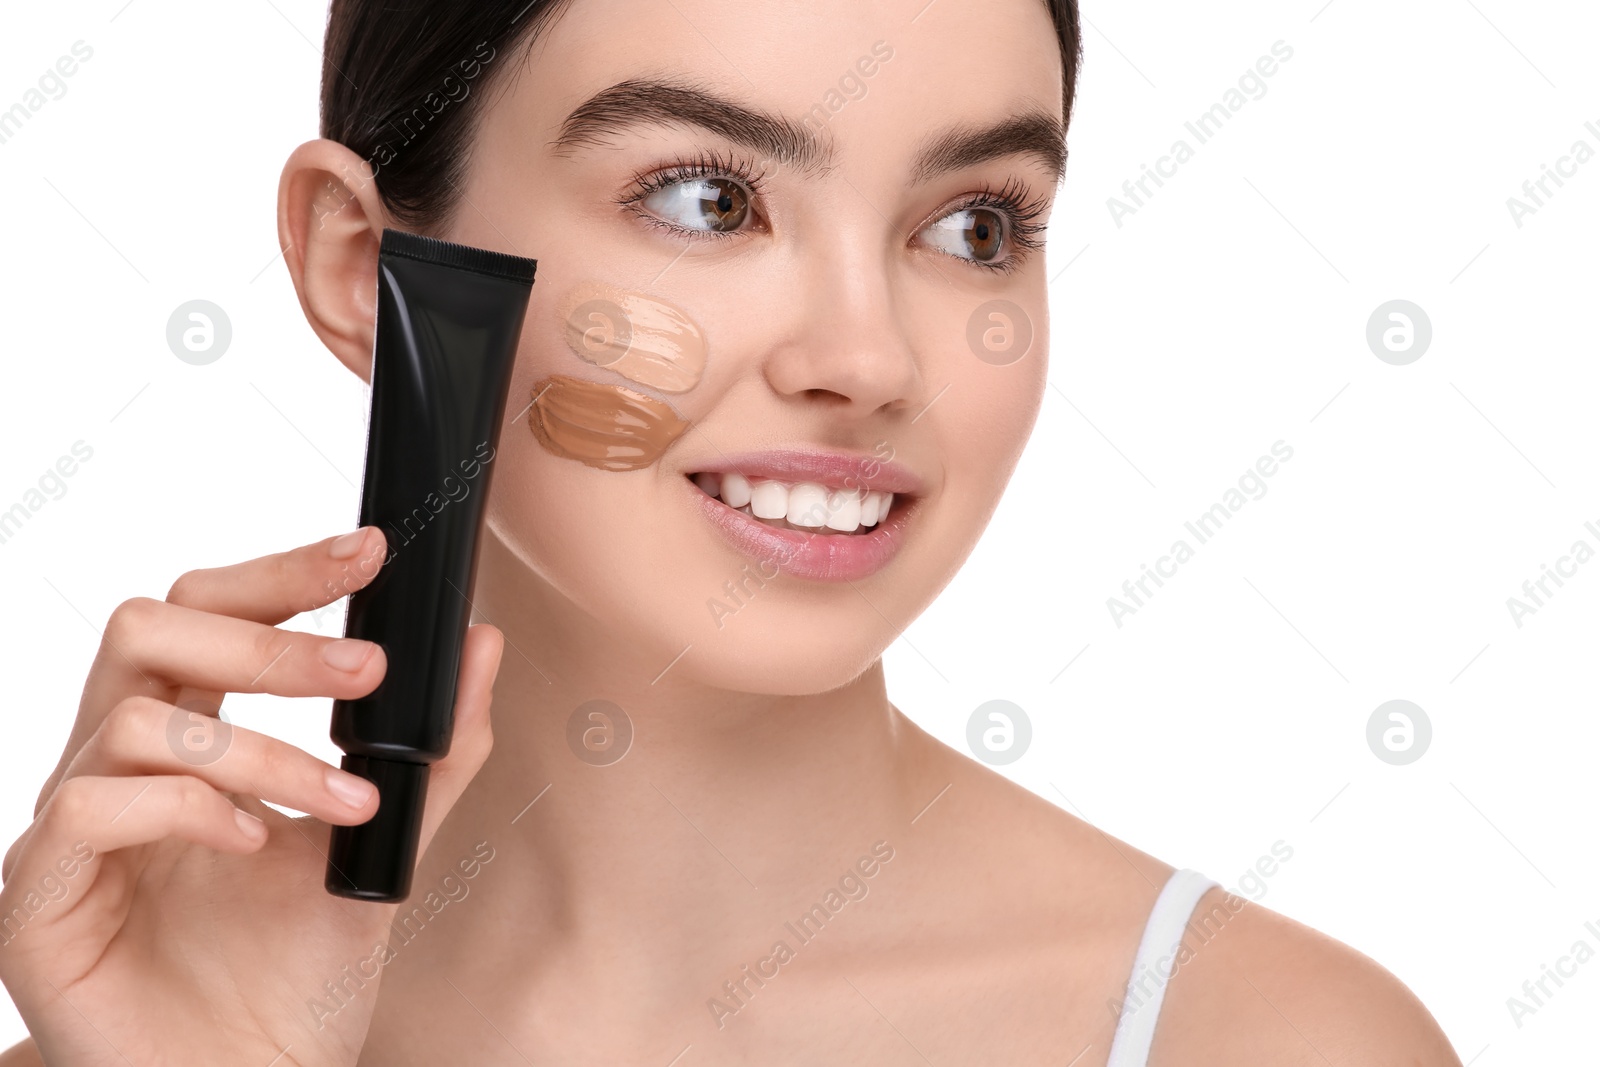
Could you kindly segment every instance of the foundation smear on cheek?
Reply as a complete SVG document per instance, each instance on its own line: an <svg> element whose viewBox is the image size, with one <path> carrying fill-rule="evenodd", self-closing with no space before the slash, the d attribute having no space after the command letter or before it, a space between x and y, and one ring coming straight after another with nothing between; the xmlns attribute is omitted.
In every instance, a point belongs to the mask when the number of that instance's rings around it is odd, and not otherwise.
<svg viewBox="0 0 1600 1067"><path fill-rule="evenodd" d="M607 471L635 470L653 464L689 426L667 403L623 386L604 384L558 375L544 379L533 387L534 399L529 412L529 424L537 440L549 453Z"/></svg>
<svg viewBox="0 0 1600 1067"><path fill-rule="evenodd" d="M558 305L568 347L586 362L606 368L640 384L668 393L683 393L699 383L705 366L707 347L702 329L680 308L662 299L596 282L584 282L573 289Z"/></svg>

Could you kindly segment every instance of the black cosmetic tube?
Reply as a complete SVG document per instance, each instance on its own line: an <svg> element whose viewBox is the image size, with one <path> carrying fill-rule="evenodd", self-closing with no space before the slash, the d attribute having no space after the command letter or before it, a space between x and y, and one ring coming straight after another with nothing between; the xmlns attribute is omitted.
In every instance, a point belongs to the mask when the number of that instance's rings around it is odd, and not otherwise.
<svg viewBox="0 0 1600 1067"><path fill-rule="evenodd" d="M385 228L380 241L370 406L359 524L380 526L387 538L387 554L375 577L348 598L344 634L380 644L387 658L386 675L367 697L334 701L330 736L345 754L340 767L375 784L381 797L378 812L362 825L332 827L324 887L336 896L375 901L400 901L408 897L417 856L430 765L447 754L453 729L455 698L486 501L517 348L534 278L536 260Z"/></svg>

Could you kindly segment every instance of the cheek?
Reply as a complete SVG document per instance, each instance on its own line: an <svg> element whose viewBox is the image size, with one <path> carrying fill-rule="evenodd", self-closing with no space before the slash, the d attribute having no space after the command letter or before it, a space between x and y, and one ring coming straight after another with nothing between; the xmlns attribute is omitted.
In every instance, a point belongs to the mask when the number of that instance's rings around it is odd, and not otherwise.
<svg viewBox="0 0 1600 1067"><path fill-rule="evenodd" d="M661 509L659 460L691 428L690 414L678 401L617 381L616 366L602 367L572 350L559 313L537 317L538 332L527 331L502 431L501 470L490 506L491 522L522 562L559 594L597 618L612 620L619 634L628 630L642 592L656 606L694 603L690 595L706 581L693 582L670 557L676 543L668 530L660 536L642 536ZM673 627L664 618L672 612L659 608L643 615L656 620L654 627L633 634L635 642L651 642ZM668 353L661 339L668 330L651 329L644 349L637 344L642 331L634 330L632 352ZM702 358L673 366L691 366L698 379L705 349L685 343L677 352L699 352ZM672 361L654 359L650 365L657 370ZM596 308L610 322L611 309ZM697 327L687 337L701 337Z"/></svg>
<svg viewBox="0 0 1600 1067"><path fill-rule="evenodd" d="M1025 351L1009 353L1001 363L972 339L973 329L969 324L965 341L956 351L949 377L951 384L946 399L951 401L937 421L942 441L940 448L945 464L966 467L969 476L1004 481L1004 475L1020 456L1039 413L1048 386L1047 369L1048 333L1041 319L1032 319Z"/></svg>
<svg viewBox="0 0 1600 1067"><path fill-rule="evenodd" d="M962 339L952 348L947 370L950 388L915 427L933 433L932 450L945 474L941 491L933 502L929 526L939 529L943 536L923 539L926 549L952 569L959 567L980 538L1011 479L1039 415L1049 387L1042 330L1025 355L1013 362L998 365L975 356ZM928 565L936 568L944 564L929 560Z"/></svg>
<svg viewBox="0 0 1600 1067"><path fill-rule="evenodd" d="M651 421L652 431L640 432L640 426L605 426L632 405L618 402L617 387L547 377L512 399L494 464L499 467L489 503L490 519L501 539L513 548L523 564L562 596L603 618L617 617L615 585L641 573L641 566L658 548L651 537L641 536L659 505L659 458L670 422ZM529 409L518 419L509 418L525 405ZM530 405L534 393L541 391L544 397Z"/></svg>

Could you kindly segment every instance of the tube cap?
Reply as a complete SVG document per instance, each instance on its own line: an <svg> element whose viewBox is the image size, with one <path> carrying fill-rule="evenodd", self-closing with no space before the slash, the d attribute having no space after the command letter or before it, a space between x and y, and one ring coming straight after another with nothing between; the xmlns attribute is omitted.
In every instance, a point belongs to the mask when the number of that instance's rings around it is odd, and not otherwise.
<svg viewBox="0 0 1600 1067"><path fill-rule="evenodd" d="M371 901L401 901L408 897L416 862L430 765L345 754L340 768L374 783L379 792L379 809L369 821L355 826L332 825L324 888L333 895Z"/></svg>

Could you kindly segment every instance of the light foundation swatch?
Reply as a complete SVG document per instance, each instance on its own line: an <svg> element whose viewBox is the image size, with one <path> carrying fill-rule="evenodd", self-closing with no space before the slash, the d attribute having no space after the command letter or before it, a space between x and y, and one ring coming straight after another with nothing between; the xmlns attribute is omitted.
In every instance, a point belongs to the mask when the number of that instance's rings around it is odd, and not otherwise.
<svg viewBox="0 0 1600 1067"><path fill-rule="evenodd" d="M586 362L611 370L635 382L666 393L683 393L699 383L706 365L707 347L703 330L681 308L661 298L596 282L583 282L562 298L557 307L568 347Z"/></svg>

